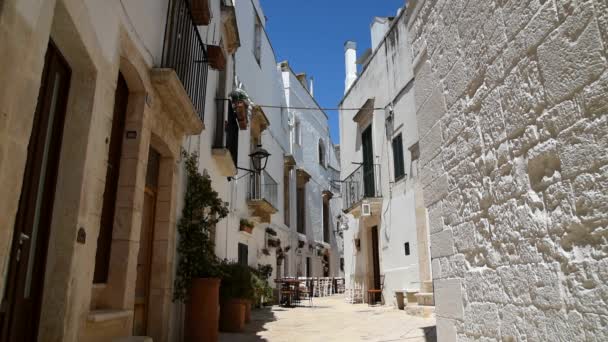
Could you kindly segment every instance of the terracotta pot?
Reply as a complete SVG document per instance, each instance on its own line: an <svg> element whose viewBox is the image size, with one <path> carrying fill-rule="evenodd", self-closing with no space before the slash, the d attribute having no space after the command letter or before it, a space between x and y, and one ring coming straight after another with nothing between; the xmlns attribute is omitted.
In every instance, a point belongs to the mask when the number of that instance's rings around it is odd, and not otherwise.
<svg viewBox="0 0 608 342"><path fill-rule="evenodd" d="M219 291L221 279L217 278L198 278L193 280L189 303L186 304L186 318L185 341L190 342L214 342L218 340L219 302Z"/></svg>
<svg viewBox="0 0 608 342"><path fill-rule="evenodd" d="M201 26L202 25L209 25L211 18L211 12L210 12L208 0L191 0L191 11L193 22L197 25Z"/></svg>
<svg viewBox="0 0 608 342"><path fill-rule="evenodd" d="M240 230L246 232L250 234L252 234L254 227L243 225L241 225L240 228Z"/></svg>
<svg viewBox="0 0 608 342"><path fill-rule="evenodd" d="M245 322L245 304L239 299L231 299L226 301L221 304L220 317L220 330L224 332L242 332L244 328Z"/></svg>
<svg viewBox="0 0 608 342"><path fill-rule="evenodd" d="M250 300L244 300L245 308L245 323L249 323L251 321L251 317L252 301Z"/></svg>

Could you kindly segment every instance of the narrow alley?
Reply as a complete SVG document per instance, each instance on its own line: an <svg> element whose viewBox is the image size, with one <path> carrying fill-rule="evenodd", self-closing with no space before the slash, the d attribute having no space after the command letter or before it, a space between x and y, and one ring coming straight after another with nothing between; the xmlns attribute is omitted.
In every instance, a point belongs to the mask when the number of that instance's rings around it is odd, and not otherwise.
<svg viewBox="0 0 608 342"><path fill-rule="evenodd" d="M402 341L409 342L429 342L436 341L435 326L435 319L409 316L403 312L388 306L369 306L365 304L349 304L345 302L343 295L336 295L329 297L314 298L312 308L305 304L300 307L288 309L277 306L252 311L252 322L248 325L243 333L234 334L228 333L221 334L220 341L225 342L252 342L257 341L280 342L313 342L320 341L327 342L342 341L355 342L359 341L382 342Z"/></svg>

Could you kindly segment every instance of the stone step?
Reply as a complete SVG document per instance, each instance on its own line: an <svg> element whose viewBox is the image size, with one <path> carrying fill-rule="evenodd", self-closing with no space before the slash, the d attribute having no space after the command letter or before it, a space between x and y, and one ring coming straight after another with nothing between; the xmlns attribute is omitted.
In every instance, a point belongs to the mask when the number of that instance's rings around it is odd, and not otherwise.
<svg viewBox="0 0 608 342"><path fill-rule="evenodd" d="M405 313L409 315L414 316L426 318L430 318L434 316L435 311L435 307L433 306L422 306L415 304L408 304L404 309Z"/></svg>
<svg viewBox="0 0 608 342"><path fill-rule="evenodd" d="M408 303L416 304L418 301L416 295L418 292L419 294L419 290L415 290L411 289L409 290L405 290L406 302L406 303L410 304Z"/></svg>
<svg viewBox="0 0 608 342"><path fill-rule="evenodd" d="M434 298L433 293L420 292L415 295L416 296L418 305L423 306L434 306Z"/></svg>
<svg viewBox="0 0 608 342"><path fill-rule="evenodd" d="M123 337L114 339L112 342L153 342L153 339L149 337L143 336L132 336L128 337Z"/></svg>
<svg viewBox="0 0 608 342"><path fill-rule="evenodd" d="M419 292L428 292L426 293L434 292L433 285L433 281L423 281L422 284L421 291Z"/></svg>

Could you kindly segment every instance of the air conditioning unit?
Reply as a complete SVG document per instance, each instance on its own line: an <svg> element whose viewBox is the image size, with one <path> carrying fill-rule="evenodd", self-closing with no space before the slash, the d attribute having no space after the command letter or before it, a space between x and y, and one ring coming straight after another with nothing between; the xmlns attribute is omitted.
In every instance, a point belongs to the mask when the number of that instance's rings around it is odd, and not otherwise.
<svg viewBox="0 0 608 342"><path fill-rule="evenodd" d="M361 216L371 216L371 205L368 203L363 203L362 206L361 212L362 212Z"/></svg>

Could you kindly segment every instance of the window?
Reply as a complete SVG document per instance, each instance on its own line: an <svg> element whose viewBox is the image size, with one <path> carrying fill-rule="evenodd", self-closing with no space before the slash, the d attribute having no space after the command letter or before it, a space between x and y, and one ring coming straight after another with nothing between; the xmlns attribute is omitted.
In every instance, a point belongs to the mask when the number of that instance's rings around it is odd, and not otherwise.
<svg viewBox="0 0 608 342"><path fill-rule="evenodd" d="M323 200L323 238L324 242L329 243L330 243L330 238L329 217L329 201L326 197Z"/></svg>
<svg viewBox="0 0 608 342"><path fill-rule="evenodd" d="M305 235L305 188L303 187L298 187L297 192L297 232Z"/></svg>
<svg viewBox="0 0 608 342"><path fill-rule="evenodd" d="M408 242L407 241L404 245L405 251L405 255L408 256L410 255L410 243Z"/></svg>
<svg viewBox="0 0 608 342"><path fill-rule="evenodd" d="M290 225L290 172L291 168L289 167L284 167L284 177L283 181L284 195L283 194L284 202L284 223L288 228Z"/></svg>
<svg viewBox="0 0 608 342"><path fill-rule="evenodd" d="M340 259L340 270L343 271L344 271L344 259L342 256Z"/></svg>
<svg viewBox="0 0 608 342"><path fill-rule="evenodd" d="M324 167L326 166L325 159L325 149L324 144L322 140L319 140L318 151L318 155L319 164Z"/></svg>
<svg viewBox="0 0 608 342"><path fill-rule="evenodd" d="M295 144L300 145L301 145L301 126L300 121L296 121L294 131L294 140Z"/></svg>
<svg viewBox="0 0 608 342"><path fill-rule="evenodd" d="M262 36L262 32L263 28L260 20L256 12L255 16L254 31L254 43L253 52L255 57L258 64L261 64L261 52Z"/></svg>
<svg viewBox="0 0 608 342"><path fill-rule="evenodd" d="M244 266L248 266L248 245L240 243L238 245L238 262L239 264Z"/></svg>
<svg viewBox="0 0 608 342"><path fill-rule="evenodd" d="M405 174L404 161L403 150L402 135L400 134L394 138L392 142L394 165L395 180L401 179Z"/></svg>

